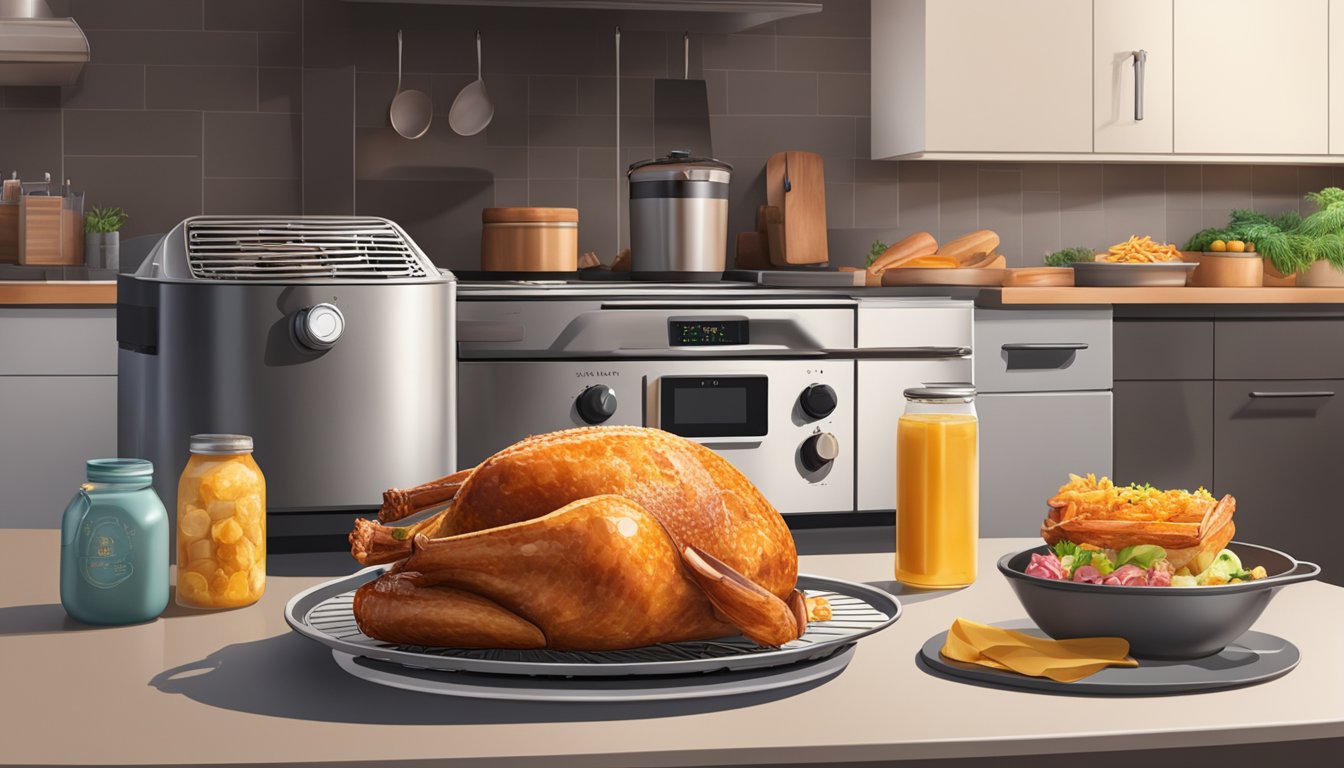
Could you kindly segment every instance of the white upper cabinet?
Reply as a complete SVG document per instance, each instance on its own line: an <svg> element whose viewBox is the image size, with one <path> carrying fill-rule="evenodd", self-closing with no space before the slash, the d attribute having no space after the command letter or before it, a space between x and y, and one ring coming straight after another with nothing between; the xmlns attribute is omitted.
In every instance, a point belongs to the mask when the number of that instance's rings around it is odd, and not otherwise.
<svg viewBox="0 0 1344 768"><path fill-rule="evenodd" d="M1344 0L872 0L872 156L941 159L1241 162L1344 162ZM1141 70L1135 67L1136 53L1144 61Z"/></svg>
<svg viewBox="0 0 1344 768"><path fill-rule="evenodd" d="M1092 148L1091 3L1074 0L873 0L873 156L878 158L919 153L987 153L1090 152Z"/></svg>
<svg viewBox="0 0 1344 768"><path fill-rule="evenodd" d="M1098 153L1170 153L1173 147L1173 59L1172 0L1093 0L1093 43L1094 151Z"/></svg>
<svg viewBox="0 0 1344 768"><path fill-rule="evenodd" d="M1174 0L1175 58L1175 153L1255 155L1308 155L1329 153L1330 35L1329 0Z"/></svg>

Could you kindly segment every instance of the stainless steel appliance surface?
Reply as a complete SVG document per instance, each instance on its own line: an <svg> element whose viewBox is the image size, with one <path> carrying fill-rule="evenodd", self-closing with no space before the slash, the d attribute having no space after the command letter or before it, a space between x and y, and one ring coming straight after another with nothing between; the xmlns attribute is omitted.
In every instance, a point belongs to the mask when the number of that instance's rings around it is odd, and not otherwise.
<svg viewBox="0 0 1344 768"><path fill-rule="evenodd" d="M893 509L895 500L895 427L903 388L928 383L971 380L971 302L946 299L864 299L842 293L766 288L743 283L668 284L571 282L548 285L536 283L463 284L458 311L459 366L459 440L462 466L470 466L527 435L593 424L656 426L705 444L739 467L783 513L822 513ZM882 331L875 327L893 323L903 327Z"/></svg>
<svg viewBox="0 0 1344 768"><path fill-rule="evenodd" d="M455 470L455 277L436 268L397 224L369 217L195 217L169 231L134 274L121 276L118 289L118 418L120 455L148 458L156 464L156 489L171 506L191 433L237 432L254 437L256 459L267 475L268 512L296 513L270 517L272 536L348 532L351 510L375 509L385 488L415 484Z"/></svg>
<svg viewBox="0 0 1344 768"><path fill-rule="evenodd" d="M632 276L638 280L719 281L725 269L728 221L728 195L732 166L714 159L690 157L687 151L674 151L665 157L633 163L628 171L631 260Z"/></svg>

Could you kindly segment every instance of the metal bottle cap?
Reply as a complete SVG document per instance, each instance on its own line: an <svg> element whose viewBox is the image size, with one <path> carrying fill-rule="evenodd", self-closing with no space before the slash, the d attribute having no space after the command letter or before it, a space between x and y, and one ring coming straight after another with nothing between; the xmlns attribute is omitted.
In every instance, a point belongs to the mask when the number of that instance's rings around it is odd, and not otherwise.
<svg viewBox="0 0 1344 768"><path fill-rule="evenodd" d="M976 397L976 389L969 385L955 384L957 385L929 385L904 389L904 396L908 401L927 403L937 403L970 402Z"/></svg>
<svg viewBox="0 0 1344 768"><path fill-rule="evenodd" d="M234 434L197 434L190 437L189 449L192 454L215 455L228 455L244 453L251 453L253 449L253 440L251 436Z"/></svg>

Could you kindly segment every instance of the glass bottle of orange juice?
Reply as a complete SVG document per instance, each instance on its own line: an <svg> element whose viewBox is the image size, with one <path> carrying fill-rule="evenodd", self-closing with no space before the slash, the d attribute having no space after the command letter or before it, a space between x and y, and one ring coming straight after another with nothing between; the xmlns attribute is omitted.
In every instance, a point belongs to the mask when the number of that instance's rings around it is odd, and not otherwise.
<svg viewBox="0 0 1344 768"><path fill-rule="evenodd" d="M200 434L190 437L191 456L179 480L177 507L177 604L195 608L233 608L252 604L262 596L265 588L266 529L265 479L252 457L253 442L250 436L223 434Z"/></svg>
<svg viewBox="0 0 1344 768"><path fill-rule="evenodd" d="M961 385L917 387L905 390L907 405L897 425L897 531L895 576L898 581L918 587L943 588L967 586L976 579L978 525L978 427L974 404L975 388Z"/></svg>

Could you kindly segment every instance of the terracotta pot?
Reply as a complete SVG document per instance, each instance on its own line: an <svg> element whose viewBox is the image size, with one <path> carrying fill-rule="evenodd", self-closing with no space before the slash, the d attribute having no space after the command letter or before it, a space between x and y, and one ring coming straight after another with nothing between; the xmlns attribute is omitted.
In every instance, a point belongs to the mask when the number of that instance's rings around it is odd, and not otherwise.
<svg viewBox="0 0 1344 768"><path fill-rule="evenodd" d="M1301 287L1344 287L1344 273L1336 269L1327 261L1321 260L1313 263L1309 269L1299 274L1297 285Z"/></svg>
<svg viewBox="0 0 1344 768"><path fill-rule="evenodd" d="M1264 259L1262 280L1265 287L1293 287L1297 285L1298 275L1295 273L1285 275L1274 268L1270 261Z"/></svg>
<svg viewBox="0 0 1344 768"><path fill-rule="evenodd" d="M1264 263L1257 253L1237 253L1205 252L1197 254L1196 262L1199 265L1191 276L1188 285L1203 287L1261 287L1263 279Z"/></svg>
<svg viewBox="0 0 1344 768"><path fill-rule="evenodd" d="M578 210L571 208L487 208L483 210L482 255L482 271L533 272L572 272L578 270Z"/></svg>

